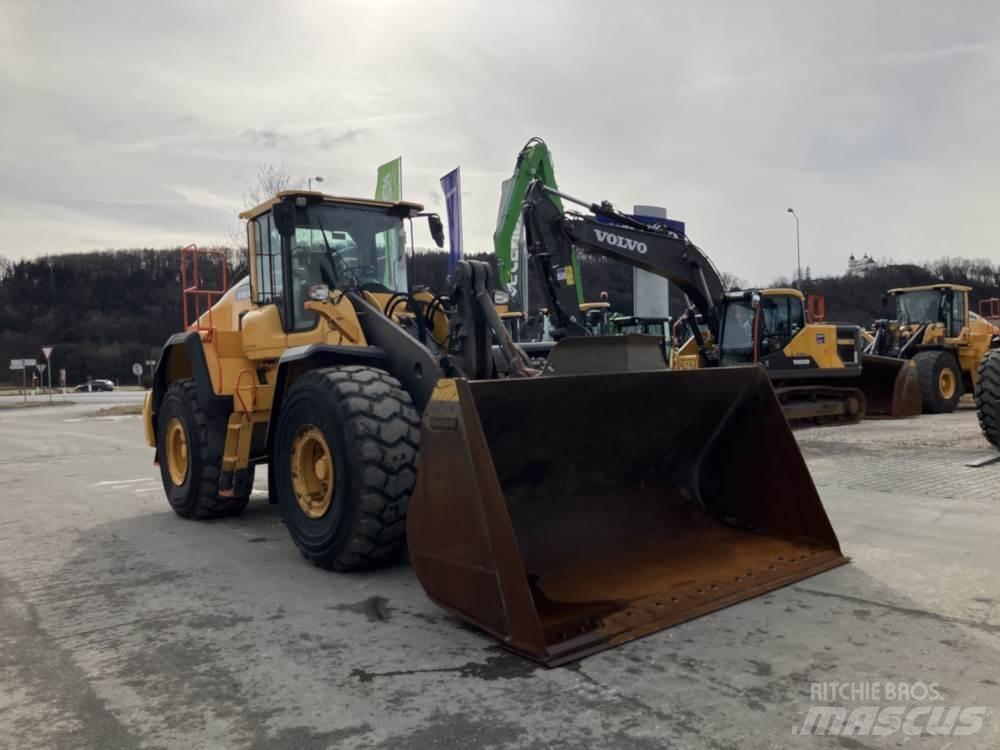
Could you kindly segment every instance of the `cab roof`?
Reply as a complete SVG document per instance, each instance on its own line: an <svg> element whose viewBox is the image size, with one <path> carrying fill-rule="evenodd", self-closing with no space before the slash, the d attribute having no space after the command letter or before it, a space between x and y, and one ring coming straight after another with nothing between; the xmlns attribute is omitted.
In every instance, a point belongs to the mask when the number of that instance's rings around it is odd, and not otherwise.
<svg viewBox="0 0 1000 750"><path fill-rule="evenodd" d="M799 289L780 287L778 288L750 289L738 290L726 292L724 296L728 299L740 299L749 298L755 293L765 297L777 296L789 296L804 300L805 296Z"/></svg>
<svg viewBox="0 0 1000 750"><path fill-rule="evenodd" d="M304 197L315 203L317 198L321 203L359 205L387 209L395 207L399 209L401 215L415 216L423 210L423 205L407 201L383 201L371 199L348 197L328 195L320 192L299 190L288 190L279 192L272 198L252 208L239 213L239 218L249 220L269 211L276 204L288 197Z"/></svg>
<svg viewBox="0 0 1000 750"><path fill-rule="evenodd" d="M792 296L800 299L804 299L804 295L800 290L792 288L786 288L781 287L777 288L771 288L761 289L759 293L763 296Z"/></svg>
<svg viewBox="0 0 1000 750"><path fill-rule="evenodd" d="M971 286L948 283L939 283L935 284L910 287L896 288L888 290L887 294L902 294L911 292L951 290L968 292L973 290Z"/></svg>

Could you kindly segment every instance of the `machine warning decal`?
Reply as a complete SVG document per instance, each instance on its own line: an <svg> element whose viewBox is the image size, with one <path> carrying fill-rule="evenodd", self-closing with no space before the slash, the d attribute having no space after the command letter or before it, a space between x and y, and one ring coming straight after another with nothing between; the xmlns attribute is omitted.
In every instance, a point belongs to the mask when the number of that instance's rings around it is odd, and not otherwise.
<svg viewBox="0 0 1000 750"><path fill-rule="evenodd" d="M816 336L816 342L819 344L824 344L825 342L825 334L823 333L817 333Z"/></svg>

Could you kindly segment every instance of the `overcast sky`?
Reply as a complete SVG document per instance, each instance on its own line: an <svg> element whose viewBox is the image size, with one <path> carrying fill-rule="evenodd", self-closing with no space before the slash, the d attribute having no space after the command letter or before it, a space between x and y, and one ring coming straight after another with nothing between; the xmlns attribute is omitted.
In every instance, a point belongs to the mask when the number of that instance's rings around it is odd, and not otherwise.
<svg viewBox="0 0 1000 750"><path fill-rule="evenodd" d="M442 209L439 177L458 164L463 168L466 250L490 250L500 188L526 138L540 135L553 150L560 188L586 199L665 205L720 267L758 284L793 272L795 248L793 205L801 217L802 262L817 273L841 273L851 252L920 261L952 254L1000 260L998 251L1000 158L1000 2L705 2L432 2L96 2L0 0L0 254L11 258L86 249L218 242L233 232L235 215L260 163L282 165L296 180L322 174L328 193L373 196L376 165L402 155L405 198Z"/></svg>

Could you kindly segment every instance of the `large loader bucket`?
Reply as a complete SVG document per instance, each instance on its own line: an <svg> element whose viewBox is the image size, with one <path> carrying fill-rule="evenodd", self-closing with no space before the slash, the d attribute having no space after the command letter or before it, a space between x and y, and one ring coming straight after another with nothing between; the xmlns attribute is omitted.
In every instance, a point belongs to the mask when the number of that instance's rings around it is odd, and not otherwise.
<svg viewBox="0 0 1000 750"><path fill-rule="evenodd" d="M915 363L909 360L866 354L862 356L861 381L860 386L865 396L867 417L901 418L922 414L922 398Z"/></svg>
<svg viewBox="0 0 1000 750"><path fill-rule="evenodd" d="M509 649L552 666L563 663L747 599L846 562L801 455L762 367L736 367L694 371L668 371L556 376L504 381L441 380L425 412L417 484L408 513L408 545L416 575L432 600L497 637Z"/></svg>

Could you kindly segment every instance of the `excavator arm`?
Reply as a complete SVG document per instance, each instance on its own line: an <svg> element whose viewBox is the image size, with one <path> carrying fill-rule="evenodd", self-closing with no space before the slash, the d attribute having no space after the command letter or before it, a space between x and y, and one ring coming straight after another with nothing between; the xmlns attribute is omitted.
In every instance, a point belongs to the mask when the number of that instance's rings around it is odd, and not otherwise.
<svg viewBox="0 0 1000 750"><path fill-rule="evenodd" d="M521 214L521 207L532 183L536 181L553 189L557 188L551 153L544 141L539 138L531 138L519 152L512 177L503 183L496 230L493 237L495 254L498 260L499 275L502 286L511 296L510 309L526 312L522 291L528 288L522 282L528 269L522 267L518 250L515 245ZM584 302L582 286L575 287L576 298L573 309ZM579 278L578 262L571 250L569 265ZM553 200L561 212L562 207L558 194L553 194Z"/></svg>
<svg viewBox="0 0 1000 750"><path fill-rule="evenodd" d="M577 314L575 290L579 289L579 272L574 266L574 248L615 260L667 278L681 289L706 322L714 339L718 342L719 322L718 302L723 296L724 288L721 278L708 257L688 239L665 227L642 223L618 211L608 203L589 204L557 191L535 180L529 187L523 207L529 254L540 272L555 338L586 334ZM590 215L564 211L560 198L588 207Z"/></svg>

